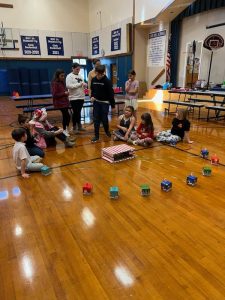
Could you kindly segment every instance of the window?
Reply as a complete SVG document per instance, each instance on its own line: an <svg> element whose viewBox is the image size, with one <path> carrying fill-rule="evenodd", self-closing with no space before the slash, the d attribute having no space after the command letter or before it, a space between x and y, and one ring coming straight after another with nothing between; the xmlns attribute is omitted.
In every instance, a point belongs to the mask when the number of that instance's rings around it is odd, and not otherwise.
<svg viewBox="0 0 225 300"><path fill-rule="evenodd" d="M87 62L87 60L83 58L74 58L72 59L73 63L77 63L81 65L82 66L86 66Z"/></svg>

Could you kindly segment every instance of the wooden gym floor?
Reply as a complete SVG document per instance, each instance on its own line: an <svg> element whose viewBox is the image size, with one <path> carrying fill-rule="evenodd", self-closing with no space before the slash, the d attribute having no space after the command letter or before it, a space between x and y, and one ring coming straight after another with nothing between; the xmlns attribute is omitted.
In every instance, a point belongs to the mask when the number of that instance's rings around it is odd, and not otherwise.
<svg viewBox="0 0 225 300"><path fill-rule="evenodd" d="M78 136L77 145L74 149L65 149L62 143L47 151L45 163L53 168L52 175L45 177L38 173L25 180L18 176L11 157L12 141L10 134L16 123L18 110L8 98L0 98L0 293L0 300L18 300L89 299L93 300L110 299L162 299L166 300L187 299L200 299L220 300L225 299L225 180L225 125L224 121L207 123L203 121L192 120L191 136L195 143L191 145L181 143L175 148L155 142L148 150L137 146L136 159L113 165L101 159L101 147L115 144L102 134L100 143L91 144L92 126L87 126L87 133ZM139 118L142 111L150 111L157 131L170 127L172 116L164 117L163 108L146 100L140 103ZM210 163L198 157L202 147L207 147L211 155L215 153L219 156L221 165L212 167L212 177L201 176L201 168ZM160 183L165 177L173 182L173 190L167 193L160 191ZM82 185L88 181L94 185L93 196L82 196ZM141 198L139 186L147 182L151 187L151 197ZM109 200L109 188L113 185L119 185L120 195L118 200ZM198 178L198 184L194 187L186 186L185 179L192 171ZM49 119L59 121L60 117L59 113L49 113ZM116 117L112 117L111 128L115 125Z"/></svg>

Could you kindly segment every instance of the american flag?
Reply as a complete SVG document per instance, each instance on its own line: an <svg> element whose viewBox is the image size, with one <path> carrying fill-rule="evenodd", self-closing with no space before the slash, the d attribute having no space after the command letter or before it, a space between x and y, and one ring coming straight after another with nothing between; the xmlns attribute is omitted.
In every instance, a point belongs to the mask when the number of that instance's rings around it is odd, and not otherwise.
<svg viewBox="0 0 225 300"><path fill-rule="evenodd" d="M171 76L171 35L169 38L168 44L168 48L166 62L166 81L169 82L170 82Z"/></svg>

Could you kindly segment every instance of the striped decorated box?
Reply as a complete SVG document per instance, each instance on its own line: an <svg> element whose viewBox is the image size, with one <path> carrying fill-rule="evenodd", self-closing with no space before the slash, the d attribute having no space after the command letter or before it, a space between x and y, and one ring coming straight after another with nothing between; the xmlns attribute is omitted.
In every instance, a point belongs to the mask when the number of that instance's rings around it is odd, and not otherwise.
<svg viewBox="0 0 225 300"><path fill-rule="evenodd" d="M123 144L119 145L105 148L102 149L102 158L110 162L111 163L121 162L122 161L135 158L135 148L129 146L125 144Z"/></svg>

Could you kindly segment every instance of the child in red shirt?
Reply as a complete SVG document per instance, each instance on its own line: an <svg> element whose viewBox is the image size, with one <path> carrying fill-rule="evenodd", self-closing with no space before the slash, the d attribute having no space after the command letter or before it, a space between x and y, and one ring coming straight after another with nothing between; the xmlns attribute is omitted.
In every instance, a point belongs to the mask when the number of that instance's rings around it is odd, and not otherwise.
<svg viewBox="0 0 225 300"><path fill-rule="evenodd" d="M135 145L149 146L153 141L154 135L154 128L151 116L149 113L143 113L141 117L141 122L137 129L137 131L131 134L130 139L127 141Z"/></svg>

